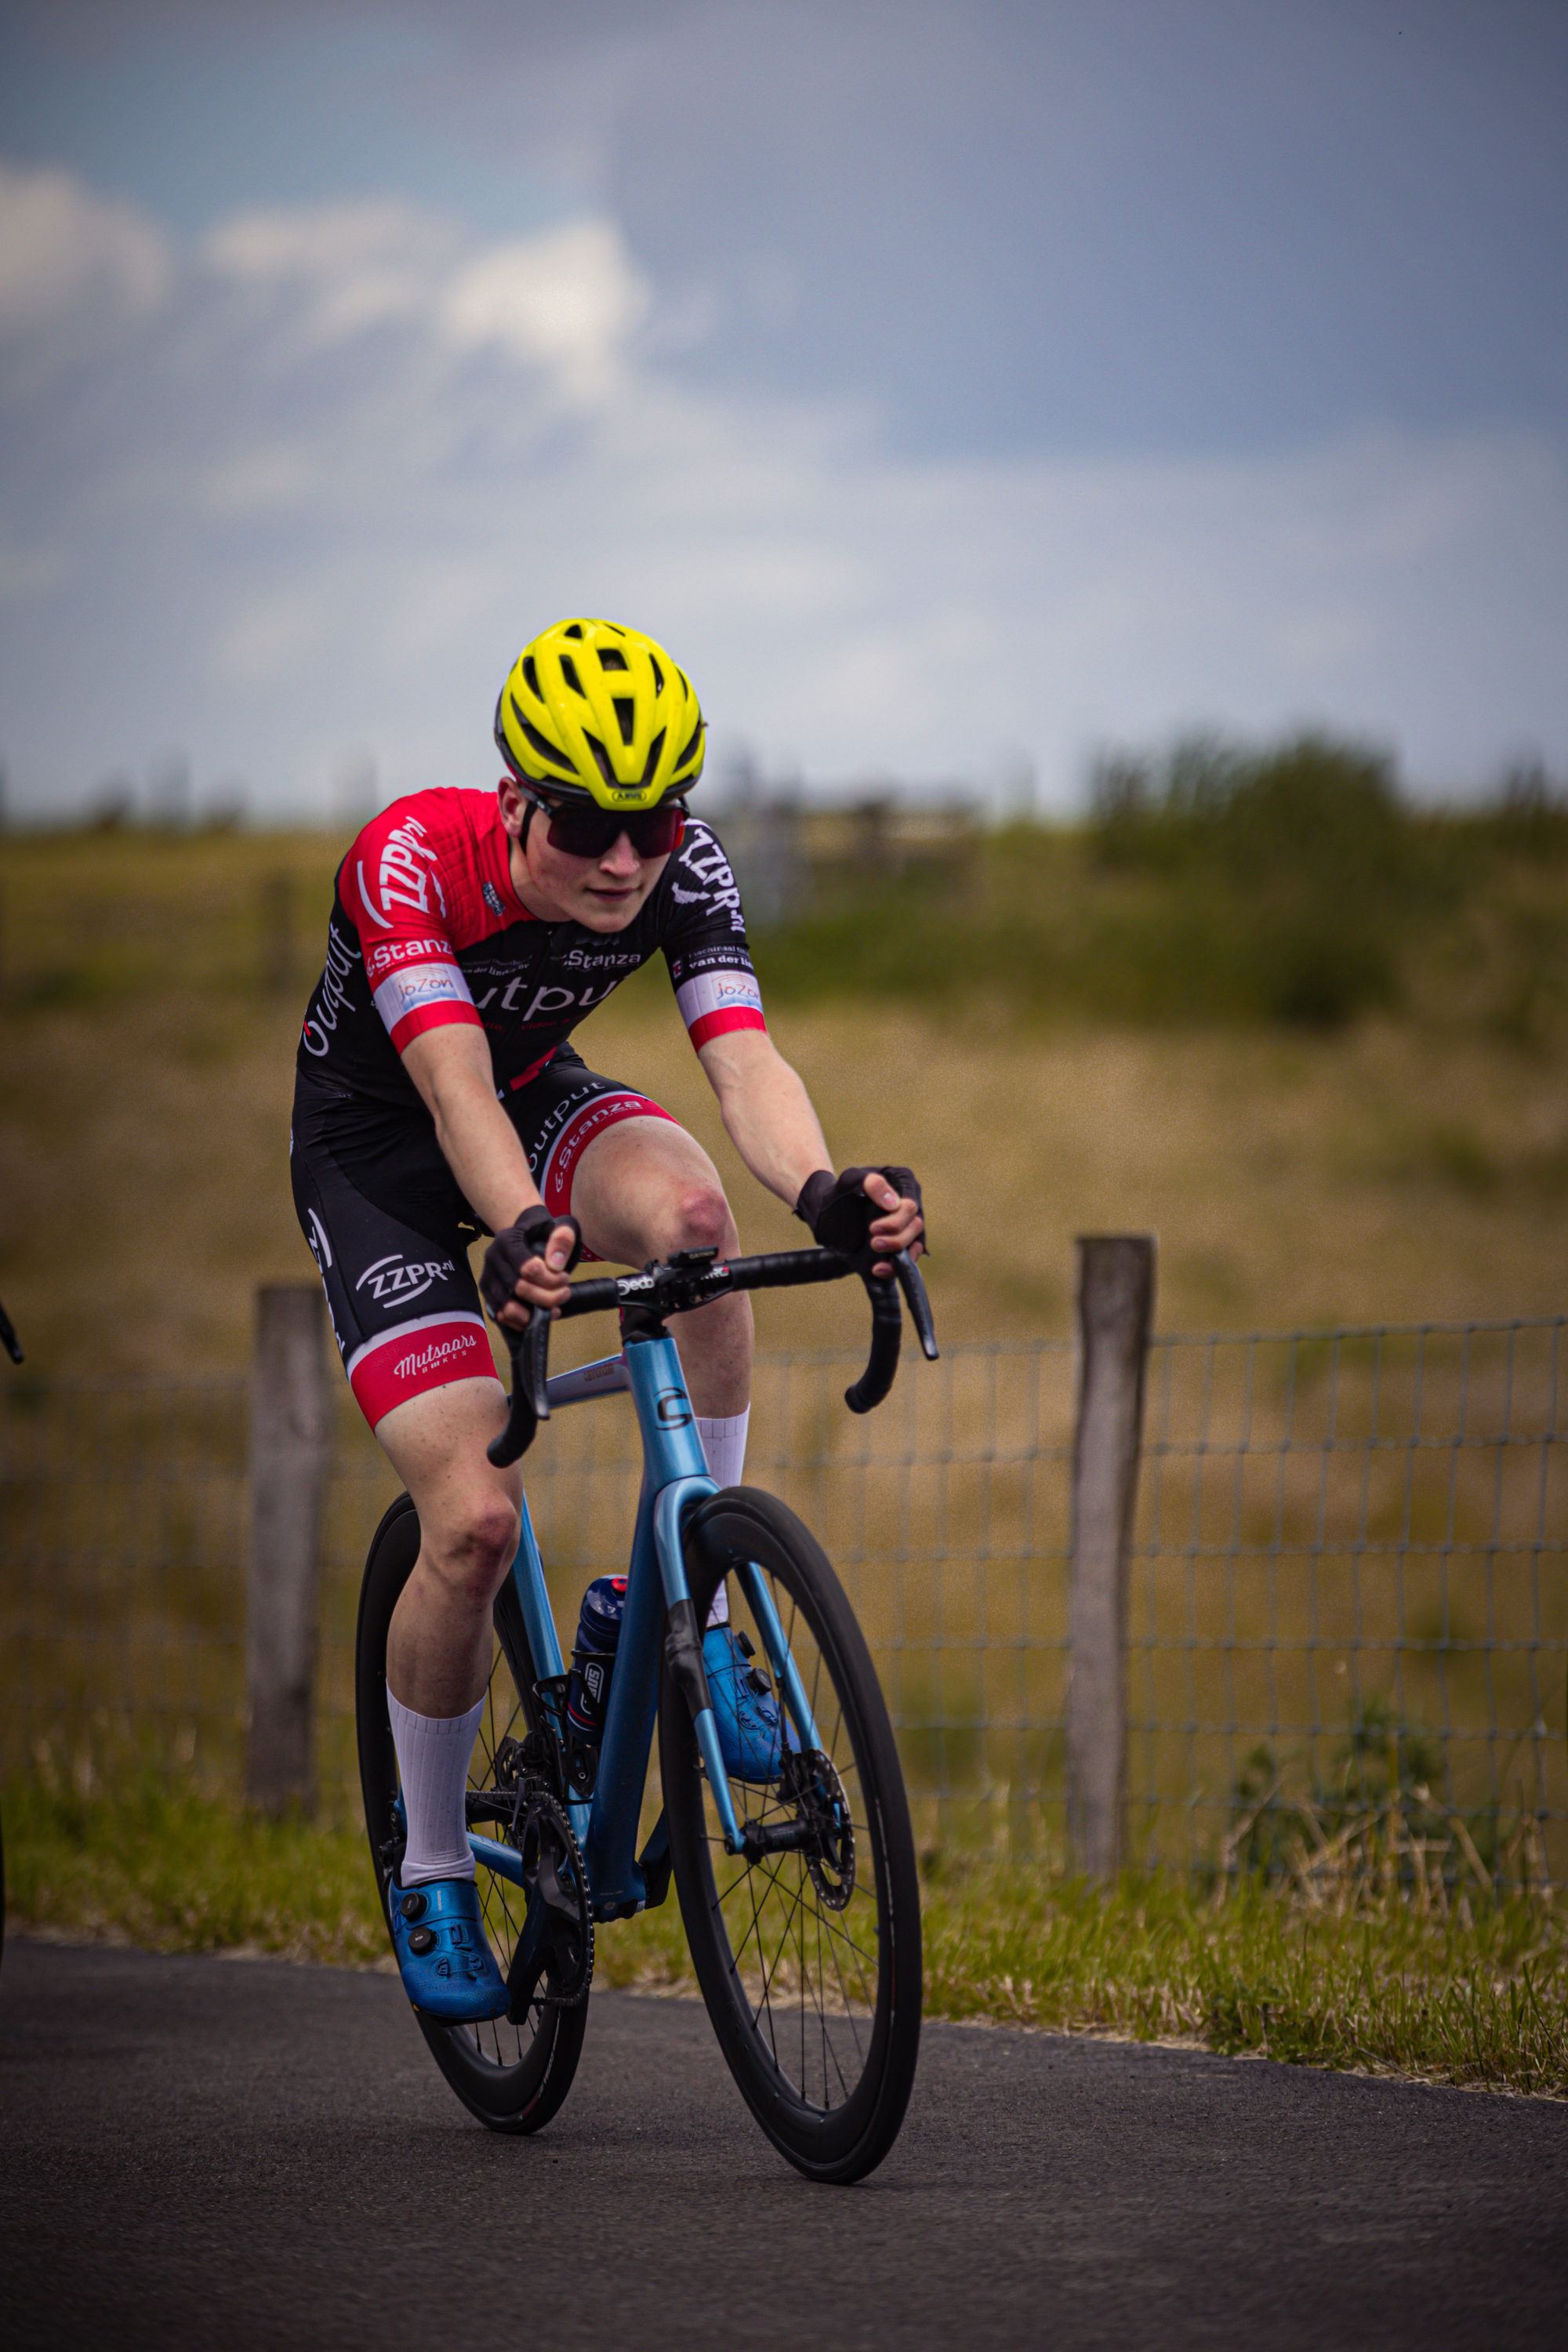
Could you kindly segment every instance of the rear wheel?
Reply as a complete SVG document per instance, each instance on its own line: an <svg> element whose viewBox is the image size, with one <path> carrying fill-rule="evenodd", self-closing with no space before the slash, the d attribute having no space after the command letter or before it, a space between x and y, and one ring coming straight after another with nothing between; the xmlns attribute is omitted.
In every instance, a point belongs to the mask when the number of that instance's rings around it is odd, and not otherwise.
<svg viewBox="0 0 1568 2352"><path fill-rule="evenodd" d="M686 1569L700 1624L720 1581L727 1580L732 1625L751 1644L751 1668L793 1727L797 1749L769 1780L730 1780L737 1820L753 1830L756 1858L726 1853L688 1708L665 1665L659 1709L660 1758L674 1874L696 1973L727 2062L752 2113L779 2150L808 2178L844 2183L865 2176L888 2154L903 2118L917 2064L921 1998L921 1946L918 1879L905 1793L889 1722L865 1643L838 1580L816 1541L788 1508L759 1490L734 1487L700 1505L686 1523ZM806 1705L792 1708L768 1639L770 1613L788 1647ZM757 1589L749 1597L742 1566L748 1563Z"/></svg>
<svg viewBox="0 0 1568 2352"><path fill-rule="evenodd" d="M415 2011L417 2022L442 2073L468 2110L492 2129L525 2135L540 2129L558 2111L570 2088L582 2048L587 2013L585 2000L563 2009L547 2002L553 1978L547 1968L520 2023L500 2019L474 2025L443 2026ZM394 1609L417 1558L420 1537L415 1507L405 1495L387 1511L372 1542L362 1588L356 1643L356 1708L359 1759L368 1836L384 1914L387 1890L401 1842L397 1767L386 1703L385 1662L387 1633ZM497 1789L497 1758L504 1741L520 1741L537 1727L533 1691L536 1675L513 1585L509 1578L495 1603L497 1648L470 1774L472 1791ZM525 1899L516 1885L479 1867L478 1885L486 1930L503 1978L508 1972L525 1916Z"/></svg>

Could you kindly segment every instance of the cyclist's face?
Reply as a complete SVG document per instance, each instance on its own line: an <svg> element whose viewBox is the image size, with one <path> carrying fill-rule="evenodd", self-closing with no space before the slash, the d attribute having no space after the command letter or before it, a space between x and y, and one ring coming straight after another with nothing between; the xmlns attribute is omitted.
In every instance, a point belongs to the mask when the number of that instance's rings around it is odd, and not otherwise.
<svg viewBox="0 0 1568 2352"><path fill-rule="evenodd" d="M642 857L624 831L599 857L574 856L552 846L548 825L538 810L526 828L526 842L521 838L527 804L513 785L500 787L501 814L513 841L511 859L512 879L520 898L531 913L547 921L572 920L597 932L613 933L625 929L639 912L662 874L668 856Z"/></svg>

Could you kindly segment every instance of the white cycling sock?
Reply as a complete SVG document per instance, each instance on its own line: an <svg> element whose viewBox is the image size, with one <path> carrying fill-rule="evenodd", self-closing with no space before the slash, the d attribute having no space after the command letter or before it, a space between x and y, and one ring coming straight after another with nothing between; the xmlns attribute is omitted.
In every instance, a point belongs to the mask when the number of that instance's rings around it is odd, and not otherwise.
<svg viewBox="0 0 1568 2352"><path fill-rule="evenodd" d="M739 1484L743 1473L750 1412L749 1406L739 1414L728 1417L696 1416L696 1427L714 1481L721 1488ZM729 1614L727 1585L721 1583L707 1618L709 1627L728 1623Z"/></svg>
<svg viewBox="0 0 1568 2352"><path fill-rule="evenodd" d="M477 1870L467 1833L464 1803L470 1759L485 1705L483 1698L467 1714L452 1718L426 1718L405 1707L387 1687L387 1701L406 1815L407 1845L399 1882L405 1888L439 1879L473 1879Z"/></svg>

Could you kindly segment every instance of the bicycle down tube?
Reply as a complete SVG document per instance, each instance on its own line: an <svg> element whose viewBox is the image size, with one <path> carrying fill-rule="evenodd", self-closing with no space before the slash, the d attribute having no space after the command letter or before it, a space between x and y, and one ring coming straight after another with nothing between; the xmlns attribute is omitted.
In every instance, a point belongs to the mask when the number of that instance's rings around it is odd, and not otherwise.
<svg viewBox="0 0 1568 2352"><path fill-rule="evenodd" d="M667 1610L689 1600L680 1542L680 1523L690 1507L716 1492L696 1428L675 1342L668 1337L630 1339L624 1355L552 1381L552 1406L629 1389L637 1412L646 1466L629 1563L626 1600L592 1800L574 1800L570 1809L583 1849L596 1916L606 1921L642 1908L647 1890L636 1847L658 1706L661 1633ZM562 1675L564 1666L538 1546L525 1502L521 1539L511 1572L535 1660L545 1678ZM730 1816L725 1829L738 1837L710 1706L698 1727L707 1765ZM477 1859L507 1876L510 1848L469 1832Z"/></svg>

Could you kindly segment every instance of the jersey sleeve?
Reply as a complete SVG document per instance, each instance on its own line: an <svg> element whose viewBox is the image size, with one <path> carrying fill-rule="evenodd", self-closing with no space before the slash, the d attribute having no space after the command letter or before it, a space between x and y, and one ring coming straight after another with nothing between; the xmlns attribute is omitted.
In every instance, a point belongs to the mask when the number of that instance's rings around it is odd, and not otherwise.
<svg viewBox="0 0 1568 2352"><path fill-rule="evenodd" d="M420 817L407 802L395 803L363 829L351 847L339 878L342 906L357 928L374 1005L398 1053L426 1030L455 1024L482 1025L457 954L453 935L455 876L445 872L441 830Z"/></svg>
<svg viewBox="0 0 1568 2352"><path fill-rule="evenodd" d="M668 902L662 940L679 1007L695 1049L728 1032L742 1029L766 1031L761 992L749 952L739 888L718 836L701 820L689 819L685 837L663 880Z"/></svg>

